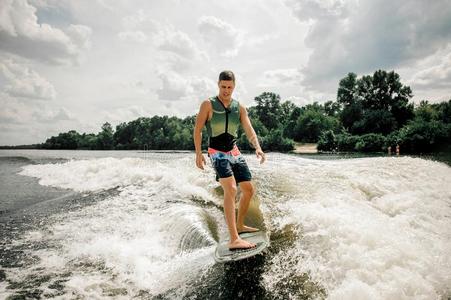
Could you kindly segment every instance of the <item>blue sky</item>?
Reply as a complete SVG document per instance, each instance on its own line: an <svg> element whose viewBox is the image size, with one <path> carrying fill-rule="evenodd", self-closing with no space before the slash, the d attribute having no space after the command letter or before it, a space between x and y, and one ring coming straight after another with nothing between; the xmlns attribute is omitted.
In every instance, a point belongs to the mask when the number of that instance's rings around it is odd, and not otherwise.
<svg viewBox="0 0 451 300"><path fill-rule="evenodd" d="M162 115L186 116L196 113L201 101L217 92L216 79L222 69L232 69L237 77L236 98L247 105L253 105L254 97L265 91L275 92L299 105L335 99L338 81L348 73L371 74L377 69L394 70L400 74L402 82L413 89L415 102L425 99L435 102L451 99L451 3L447 1L345 1L283 0L211 1L177 0L155 1L95 0L87 1L49 0L0 0L0 145L39 143L51 136L72 129L82 132L97 133L103 123L108 121L114 126L143 116Z"/></svg>

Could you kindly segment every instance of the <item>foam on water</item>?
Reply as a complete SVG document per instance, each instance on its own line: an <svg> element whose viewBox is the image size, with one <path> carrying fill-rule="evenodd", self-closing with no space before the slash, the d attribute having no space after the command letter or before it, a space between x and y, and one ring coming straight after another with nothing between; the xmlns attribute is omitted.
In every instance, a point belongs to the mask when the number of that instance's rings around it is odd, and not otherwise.
<svg viewBox="0 0 451 300"><path fill-rule="evenodd" d="M334 161L310 161L292 158L286 161L283 157L267 164L265 173L272 178L270 190L280 190L279 185L291 187L289 193L280 193L278 204L272 204L284 213L272 220L275 227L282 227L288 224L295 224L299 229L299 238L293 247L274 257L264 279L267 289L275 288L279 282L285 280L286 273L308 274L311 279L325 288L330 299L430 299L449 295L451 286L451 183L451 168L443 164L414 158L370 158Z"/></svg>
<svg viewBox="0 0 451 300"><path fill-rule="evenodd" d="M51 280L43 282L39 289L46 291L55 279L63 282L65 296L76 296L100 298L112 296L149 295L156 295L175 289L182 293L185 284L200 275L203 269L214 263L212 255L214 250L215 240L205 221L205 215L221 217L219 212L207 212L202 208L190 205L190 198L195 197L204 201L219 201L208 191L211 180L210 174L197 173L192 164L192 159L179 159L164 165L158 162L136 158L103 158L92 160L69 161L65 163L42 165L28 165L20 174L38 177L41 184L72 189L83 192L93 192L118 187L120 194L80 209L54 216L41 230L29 232L17 243L43 242L48 246L40 250L33 249L29 251L31 256L38 258L38 263L22 269L12 269L8 271L8 279L19 282L26 278L52 276ZM181 250L180 242L187 231L198 240L196 245Z"/></svg>
<svg viewBox="0 0 451 300"><path fill-rule="evenodd" d="M451 168L441 163L405 157L372 158L326 161L304 159L292 155L270 154L267 164L259 165L254 156L246 157L252 171L267 226L270 232L283 232L285 227L295 228L297 236L293 243L273 255L268 255L261 283L270 295L290 295L295 298L303 293L292 281L309 279L317 289L332 299L431 299L450 296L451 283ZM48 246L28 251L38 260L25 268L7 270L7 280L51 276L37 285L50 295L56 292L48 286L61 284L60 297L115 298L144 297L168 293L181 296L190 289L189 282L197 278L214 265L212 255L216 238L207 220L214 219L224 234L225 228L222 212L216 208L222 205L221 197L213 192L215 185L211 168L201 172L195 168L192 154L184 154L169 160L143 160L138 158L75 160L64 163L26 166L20 174L39 178L39 184L71 189L88 194L115 188L119 189L119 194L76 210L55 215L39 230L33 231L18 239L17 243L43 242ZM0 284L0 294L7 295L4 284ZM278 291L290 288L289 293Z"/></svg>
<svg viewBox="0 0 451 300"><path fill-rule="evenodd" d="M80 192L97 191L117 187L133 185L141 186L139 185L155 186L168 185L171 187L177 187L180 192L190 192L194 191L208 197L204 189L195 189L201 184L206 184L201 179L208 179L204 176L199 178L199 174L195 173L192 167L192 159L186 159L171 161L163 163L153 160L145 160L138 158L124 158L120 159L108 157L110 158L105 158L86 160L73 160L63 163L25 166L20 174L40 178L39 183L43 185L72 189ZM176 171L185 165L188 172L182 176Z"/></svg>

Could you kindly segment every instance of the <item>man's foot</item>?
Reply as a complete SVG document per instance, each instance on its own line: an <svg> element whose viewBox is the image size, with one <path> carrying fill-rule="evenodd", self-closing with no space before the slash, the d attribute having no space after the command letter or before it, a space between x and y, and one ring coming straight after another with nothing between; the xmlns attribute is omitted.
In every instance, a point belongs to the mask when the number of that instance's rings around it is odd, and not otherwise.
<svg viewBox="0 0 451 300"><path fill-rule="evenodd" d="M240 238L239 238L234 241L228 244L228 246L230 250L243 249L247 249L256 247L256 245L252 243L246 241Z"/></svg>
<svg viewBox="0 0 451 300"><path fill-rule="evenodd" d="M242 227L238 227L237 225L237 229L238 233L243 233L256 232L260 230L257 228L252 227L244 225Z"/></svg>

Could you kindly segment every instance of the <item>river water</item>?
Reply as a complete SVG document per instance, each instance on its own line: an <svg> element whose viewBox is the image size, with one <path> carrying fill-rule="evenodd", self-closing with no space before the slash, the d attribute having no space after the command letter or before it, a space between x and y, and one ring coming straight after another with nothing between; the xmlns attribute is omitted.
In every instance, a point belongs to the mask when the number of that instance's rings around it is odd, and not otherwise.
<svg viewBox="0 0 451 300"><path fill-rule="evenodd" d="M0 232L2 237L0 248L0 298L111 299L385 299L448 299L451 295L451 167L444 163L413 157L368 157L345 159L318 159L296 155L269 153L267 162L261 166L254 155L245 155L254 178L257 193L252 202L246 223L257 226L268 233L271 244L266 253L248 260L226 264L216 264L213 255L217 242L228 237L222 209L222 190L214 179L214 172L209 165L204 172L194 167L194 154L189 152L81 151L0 150Z"/></svg>

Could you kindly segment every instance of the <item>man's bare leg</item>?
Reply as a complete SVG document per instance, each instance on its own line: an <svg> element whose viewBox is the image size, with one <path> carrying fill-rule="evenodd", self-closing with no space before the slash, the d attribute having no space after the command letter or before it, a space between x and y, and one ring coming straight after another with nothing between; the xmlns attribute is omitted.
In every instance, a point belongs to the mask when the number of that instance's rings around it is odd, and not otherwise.
<svg viewBox="0 0 451 300"><path fill-rule="evenodd" d="M224 192L224 212L230 236L229 249L250 248L257 246L252 243L248 242L244 240L239 237L236 224L235 213L235 199L237 191L236 183L235 182L235 178L233 176L225 178L220 178L219 181L223 188Z"/></svg>
<svg viewBox="0 0 451 300"><path fill-rule="evenodd" d="M251 181L244 181L246 182L241 182L239 183L241 191L241 196L239 204L238 216L237 219L237 230L239 233L242 232L254 232L259 230L259 229L252 227L244 225L244 220L248 210L250 203L250 201L254 193L254 189L253 185Z"/></svg>

